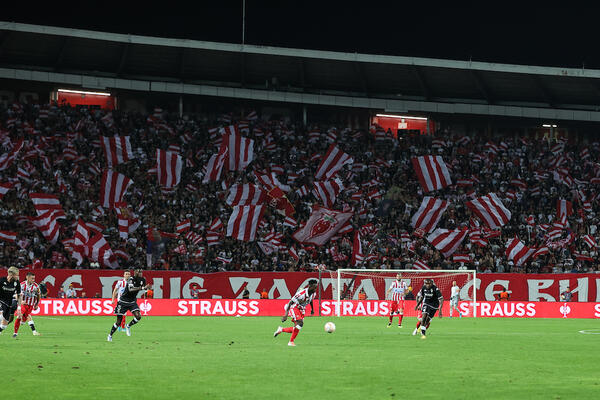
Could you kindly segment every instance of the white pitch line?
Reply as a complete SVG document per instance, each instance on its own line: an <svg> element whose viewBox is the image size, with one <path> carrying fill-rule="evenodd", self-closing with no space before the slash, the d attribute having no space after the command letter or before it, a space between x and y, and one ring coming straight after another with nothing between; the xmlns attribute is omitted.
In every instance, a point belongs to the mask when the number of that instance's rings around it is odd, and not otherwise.
<svg viewBox="0 0 600 400"><path fill-rule="evenodd" d="M577 331L582 334L587 334L600 335L600 329L593 329L589 330L583 330Z"/></svg>

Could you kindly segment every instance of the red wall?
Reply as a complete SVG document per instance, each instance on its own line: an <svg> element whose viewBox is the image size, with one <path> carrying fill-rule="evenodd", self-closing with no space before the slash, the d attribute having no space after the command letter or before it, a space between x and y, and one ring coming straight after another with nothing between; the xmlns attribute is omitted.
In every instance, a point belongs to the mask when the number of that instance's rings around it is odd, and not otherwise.
<svg viewBox="0 0 600 400"><path fill-rule="evenodd" d="M98 106L104 109L109 109L111 110L115 108L115 100L114 96L105 96L90 94L86 94L63 92L58 92L58 103L61 104L64 102L73 105Z"/></svg>
<svg viewBox="0 0 600 400"><path fill-rule="evenodd" d="M397 137L397 130L400 129L419 130L421 134L427 134L427 124L429 123L430 128L429 133L433 135L434 129L434 121L429 120L406 118L401 119L397 118L385 117L373 117L373 123L378 125L382 127L387 132L388 129L391 129L392 133Z"/></svg>

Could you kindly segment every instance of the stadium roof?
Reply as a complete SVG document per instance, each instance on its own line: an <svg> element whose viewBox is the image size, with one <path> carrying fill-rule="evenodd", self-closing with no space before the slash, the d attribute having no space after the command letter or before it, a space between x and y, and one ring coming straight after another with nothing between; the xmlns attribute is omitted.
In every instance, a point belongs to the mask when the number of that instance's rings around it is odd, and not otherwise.
<svg viewBox="0 0 600 400"><path fill-rule="evenodd" d="M600 121L600 70L547 67L336 52L222 43L119 34L6 22L0 22L0 78L36 81L87 88L118 89L201 95L362 108L391 112L450 113L509 116L554 120Z"/></svg>

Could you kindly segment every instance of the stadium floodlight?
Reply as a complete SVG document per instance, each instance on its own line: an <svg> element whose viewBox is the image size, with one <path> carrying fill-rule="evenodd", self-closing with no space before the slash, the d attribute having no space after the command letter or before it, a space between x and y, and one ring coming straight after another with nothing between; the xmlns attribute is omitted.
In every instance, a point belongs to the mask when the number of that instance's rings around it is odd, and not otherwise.
<svg viewBox="0 0 600 400"><path fill-rule="evenodd" d="M542 127L547 128L557 128L557 125L555 124L543 124Z"/></svg>
<svg viewBox="0 0 600 400"><path fill-rule="evenodd" d="M382 114L376 114L376 117L385 117L389 118L406 119L426 120L428 120L429 119L425 117L407 116L402 115Z"/></svg>
<svg viewBox="0 0 600 400"><path fill-rule="evenodd" d="M80 90L62 89L58 89L58 92L70 93L79 94L90 95L107 96L111 96L111 94L106 92L100 92L84 91Z"/></svg>
<svg viewBox="0 0 600 400"><path fill-rule="evenodd" d="M459 300L463 302L471 302L472 317L477 317L477 297L476 270L420 270L366 269L339 269L335 271L330 271L333 292L332 300L336 300L335 311L336 316L341 316L342 304L343 300L356 300L361 289L371 293L384 294L390 285L396 278L396 273L401 273L403 281L413 288L415 296L426 278L432 279L444 296L444 303L449 304L452 282L456 281L460 289ZM375 299L371 295L369 299Z"/></svg>

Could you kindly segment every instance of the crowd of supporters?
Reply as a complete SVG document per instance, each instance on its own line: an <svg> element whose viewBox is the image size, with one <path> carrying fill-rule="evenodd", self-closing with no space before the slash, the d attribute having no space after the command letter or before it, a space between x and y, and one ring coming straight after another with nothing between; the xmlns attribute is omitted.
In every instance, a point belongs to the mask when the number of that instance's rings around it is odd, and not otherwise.
<svg viewBox="0 0 600 400"><path fill-rule="evenodd" d="M191 115L182 117L156 108L150 116L134 112L96 110L59 105L0 104L1 182L13 184L0 201L0 232L16 232L16 239L0 241L0 266L59 268L103 268L103 262L89 256L79 264L64 241L73 237L79 219L99 224L121 266L139 264L148 268L209 272L229 270L262 271L312 270L321 264L330 269L354 267L365 268L411 269L417 261L431 269L476 269L480 272L595 272L598 208L596 185L600 183L599 144L516 137L465 136L442 131L433 136L407 136L398 138L376 127L361 131L323 125L303 127L295 121L262 118L253 112L218 115ZM225 201L233 184L253 183L260 186L254 172L274 173L294 208L293 219L300 225L309 218L312 205L323 201L312 192L315 173L324 154L333 143L354 159L334 176L344 187L330 208L352 212L351 225L322 247L306 246L295 242L292 235L299 227L285 222L287 217L273 207L266 207L255 241L242 241L226 236L222 229L211 242L206 241L210 227L220 220L226 227L232 209ZM108 167L100 137L129 136L135 158L112 168L133 180L123 199L142 224L125 239L120 238L116 212L100 207L101 174ZM471 232L452 256L445 257L428 242L426 233L415 232L410 220L426 195L446 200L450 203L436 227L450 229L468 228ZM225 167L218 181L202 184L206 163L218 150L219 130L233 125L238 134L254 140L253 159L243 171L228 171ZM60 238L54 245L29 220L36 215L29 193L57 194L67 218L60 219ZM421 155L441 156L448 168L453 184L426 194L418 180L411 159ZM464 205L468 200L494 192L512 214L509 221L499 229L489 229ZM156 175L156 149L169 149L180 153L184 161L180 183L171 191L160 187ZM531 249L547 249L519 264L505 254L508 241L516 237ZM355 232L361 232L363 263L351 266ZM26 143L12 162L2 163L21 137ZM176 235L176 225L189 219L190 229ZM568 207L563 216L556 211L561 199Z"/></svg>

